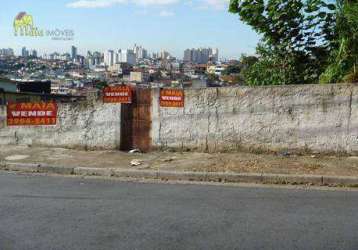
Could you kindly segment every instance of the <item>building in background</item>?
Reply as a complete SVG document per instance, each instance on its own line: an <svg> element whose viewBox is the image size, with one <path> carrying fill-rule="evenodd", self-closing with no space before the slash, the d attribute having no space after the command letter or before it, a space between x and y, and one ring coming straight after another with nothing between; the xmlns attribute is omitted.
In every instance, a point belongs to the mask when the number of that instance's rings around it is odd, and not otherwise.
<svg viewBox="0 0 358 250"><path fill-rule="evenodd" d="M184 59L183 57L184 62L191 63L201 64L205 64L209 62L215 63L218 62L219 56L219 51L218 49L206 48L201 48L197 49L188 49L184 51Z"/></svg>
<svg viewBox="0 0 358 250"><path fill-rule="evenodd" d="M219 65L211 65L207 67L207 73L210 74L216 75L218 76L222 76L223 73L227 67L227 65L217 64Z"/></svg>
<svg viewBox="0 0 358 250"><path fill-rule="evenodd" d="M185 62L192 62L192 57L193 59L192 55L192 51L191 49L187 49L184 51L184 55L183 60Z"/></svg>
<svg viewBox="0 0 358 250"><path fill-rule="evenodd" d="M21 56L27 58L25 57L29 57L29 52L26 47L23 47L21 51Z"/></svg>
<svg viewBox="0 0 358 250"><path fill-rule="evenodd" d="M93 67L100 65L102 61L103 57L101 53L96 51L92 53L93 52L88 51L87 54L86 60L88 65L90 68Z"/></svg>
<svg viewBox="0 0 358 250"><path fill-rule="evenodd" d="M36 58L38 57L38 54L36 50L31 50L31 54L30 52L31 57Z"/></svg>
<svg viewBox="0 0 358 250"><path fill-rule="evenodd" d="M211 62L214 62L215 63L219 61L219 50L216 48L212 50L211 57Z"/></svg>
<svg viewBox="0 0 358 250"><path fill-rule="evenodd" d="M76 60L78 54L78 50L77 47L73 46L71 48L71 58L72 60Z"/></svg>
<svg viewBox="0 0 358 250"><path fill-rule="evenodd" d="M104 64L109 67L113 66L115 62L115 58L114 51L112 50L107 50L104 54Z"/></svg>
<svg viewBox="0 0 358 250"><path fill-rule="evenodd" d="M147 82L149 78L149 74L143 71L132 71L134 72L130 72L130 81L133 82L142 83Z"/></svg>
<svg viewBox="0 0 358 250"><path fill-rule="evenodd" d="M69 53L65 53L61 55L60 55L59 59L64 61L68 61L71 60L71 55Z"/></svg>
<svg viewBox="0 0 358 250"><path fill-rule="evenodd" d="M4 49L0 49L0 56L14 56L14 50L10 48L6 49L5 47Z"/></svg>
<svg viewBox="0 0 358 250"><path fill-rule="evenodd" d="M170 53L164 50L163 49L160 53L159 58L163 60L169 60L171 57Z"/></svg>
<svg viewBox="0 0 358 250"><path fill-rule="evenodd" d="M124 50L119 49L116 55L116 63L126 63L130 65L135 65L136 63L136 55L133 50L128 49Z"/></svg>
<svg viewBox="0 0 358 250"><path fill-rule="evenodd" d="M133 50L136 57L136 59L137 61L148 58L148 51L141 46L138 46L136 43Z"/></svg>

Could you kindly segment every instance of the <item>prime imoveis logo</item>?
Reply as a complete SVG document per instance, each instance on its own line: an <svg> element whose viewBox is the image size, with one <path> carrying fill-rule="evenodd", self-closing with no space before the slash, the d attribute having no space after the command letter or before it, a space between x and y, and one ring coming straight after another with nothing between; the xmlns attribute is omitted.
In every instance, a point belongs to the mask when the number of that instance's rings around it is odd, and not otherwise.
<svg viewBox="0 0 358 250"><path fill-rule="evenodd" d="M74 40L74 36L75 34L73 30L69 29L61 29L57 28L51 29L43 29L36 26L34 21L34 17L31 15L25 12L21 12L16 15L13 25L14 29L14 35L16 36L35 37L49 37L53 40L62 40L66 41L70 40Z"/></svg>

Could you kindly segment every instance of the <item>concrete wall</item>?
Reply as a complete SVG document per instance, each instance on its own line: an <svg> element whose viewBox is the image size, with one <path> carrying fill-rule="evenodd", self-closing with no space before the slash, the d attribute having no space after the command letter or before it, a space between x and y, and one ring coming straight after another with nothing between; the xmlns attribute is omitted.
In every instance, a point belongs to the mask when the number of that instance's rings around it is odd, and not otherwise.
<svg viewBox="0 0 358 250"><path fill-rule="evenodd" d="M6 106L0 106L0 144L4 145L11 144L21 144L37 146L48 146L74 148L99 149L114 149L119 148L120 136L120 118L121 110L120 105L96 103L71 103L69 104L58 104L58 120L56 126L34 126L6 127Z"/></svg>
<svg viewBox="0 0 358 250"><path fill-rule="evenodd" d="M346 85L303 85L297 86L260 87L254 88L249 87L190 90L185 91L185 109L159 108L159 91L155 91L153 98L153 119L152 140L155 147L168 147L206 151L218 151L244 149L277 151L286 150L296 151L358 154L358 86Z"/></svg>
<svg viewBox="0 0 358 250"><path fill-rule="evenodd" d="M285 150L330 153L348 153L358 155L358 86L348 85L303 85L297 86L218 88L185 90L185 108L159 108L159 90L153 90L152 121L151 137L153 148L167 148L186 149L202 151L219 151L247 149L277 151ZM6 127L6 106L0 106L0 144L21 144L76 148L99 149L118 149L120 144L121 118L121 107L117 104L104 104L99 101L94 103L81 103L59 104L58 121L57 126L21 127Z"/></svg>

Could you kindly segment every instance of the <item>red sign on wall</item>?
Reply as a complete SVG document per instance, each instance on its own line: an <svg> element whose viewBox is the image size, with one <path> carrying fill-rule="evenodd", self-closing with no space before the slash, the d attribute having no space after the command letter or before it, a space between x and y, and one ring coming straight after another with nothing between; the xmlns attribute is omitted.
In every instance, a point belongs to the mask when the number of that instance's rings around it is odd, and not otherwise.
<svg viewBox="0 0 358 250"><path fill-rule="evenodd" d="M131 87L127 86L113 86L111 87L106 87L103 92L103 102L106 103L132 103L132 91Z"/></svg>
<svg viewBox="0 0 358 250"><path fill-rule="evenodd" d="M45 101L40 103L16 103L7 105L7 126L20 126L43 125L56 125L57 121L57 112L58 108L56 103L52 102L46 103Z"/></svg>
<svg viewBox="0 0 358 250"><path fill-rule="evenodd" d="M160 92L160 106L163 107L184 107L184 92L183 90L173 89L162 89Z"/></svg>

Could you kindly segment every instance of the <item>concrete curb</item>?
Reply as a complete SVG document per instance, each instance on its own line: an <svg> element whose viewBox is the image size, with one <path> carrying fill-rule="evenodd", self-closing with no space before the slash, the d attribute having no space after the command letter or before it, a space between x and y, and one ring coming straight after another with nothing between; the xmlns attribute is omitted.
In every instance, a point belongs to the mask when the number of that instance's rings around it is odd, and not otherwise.
<svg viewBox="0 0 358 250"><path fill-rule="evenodd" d="M272 174L265 174L263 175L262 176L262 181L263 183L272 184L293 184L298 185L302 184L319 185L324 185L323 178L323 176L311 175L292 175ZM356 180L358 183L358 178Z"/></svg>
<svg viewBox="0 0 358 250"><path fill-rule="evenodd" d="M40 164L38 168L38 172L43 173L61 174L64 175L70 175L74 174L74 167L64 167L58 166L44 165Z"/></svg>
<svg viewBox="0 0 358 250"><path fill-rule="evenodd" d="M73 167L69 167L53 166L45 164L12 163L4 162L0 162L0 170L14 171L28 173L42 173L68 175L91 176L113 177L124 178L147 179L161 180L208 182L244 183L273 184L307 185L326 186L335 186L358 187L358 177L338 176L299 175L266 174L238 173L226 173L220 172L216 173L212 172L179 172L171 171L141 170L125 169L103 168Z"/></svg>
<svg viewBox="0 0 358 250"><path fill-rule="evenodd" d="M327 186L333 185L353 187L358 187L358 179L355 177L337 176L324 176L322 177L323 181L323 185L329 185Z"/></svg>
<svg viewBox="0 0 358 250"><path fill-rule="evenodd" d="M20 163L5 163L2 167L2 169L10 171L22 172L29 173L34 173L38 172L38 171L40 164L36 164Z"/></svg>
<svg viewBox="0 0 358 250"><path fill-rule="evenodd" d="M91 176L104 176L109 177L113 175L113 171L111 169L103 168L92 168L76 167L75 169L74 167L74 172L72 172L76 175Z"/></svg>

